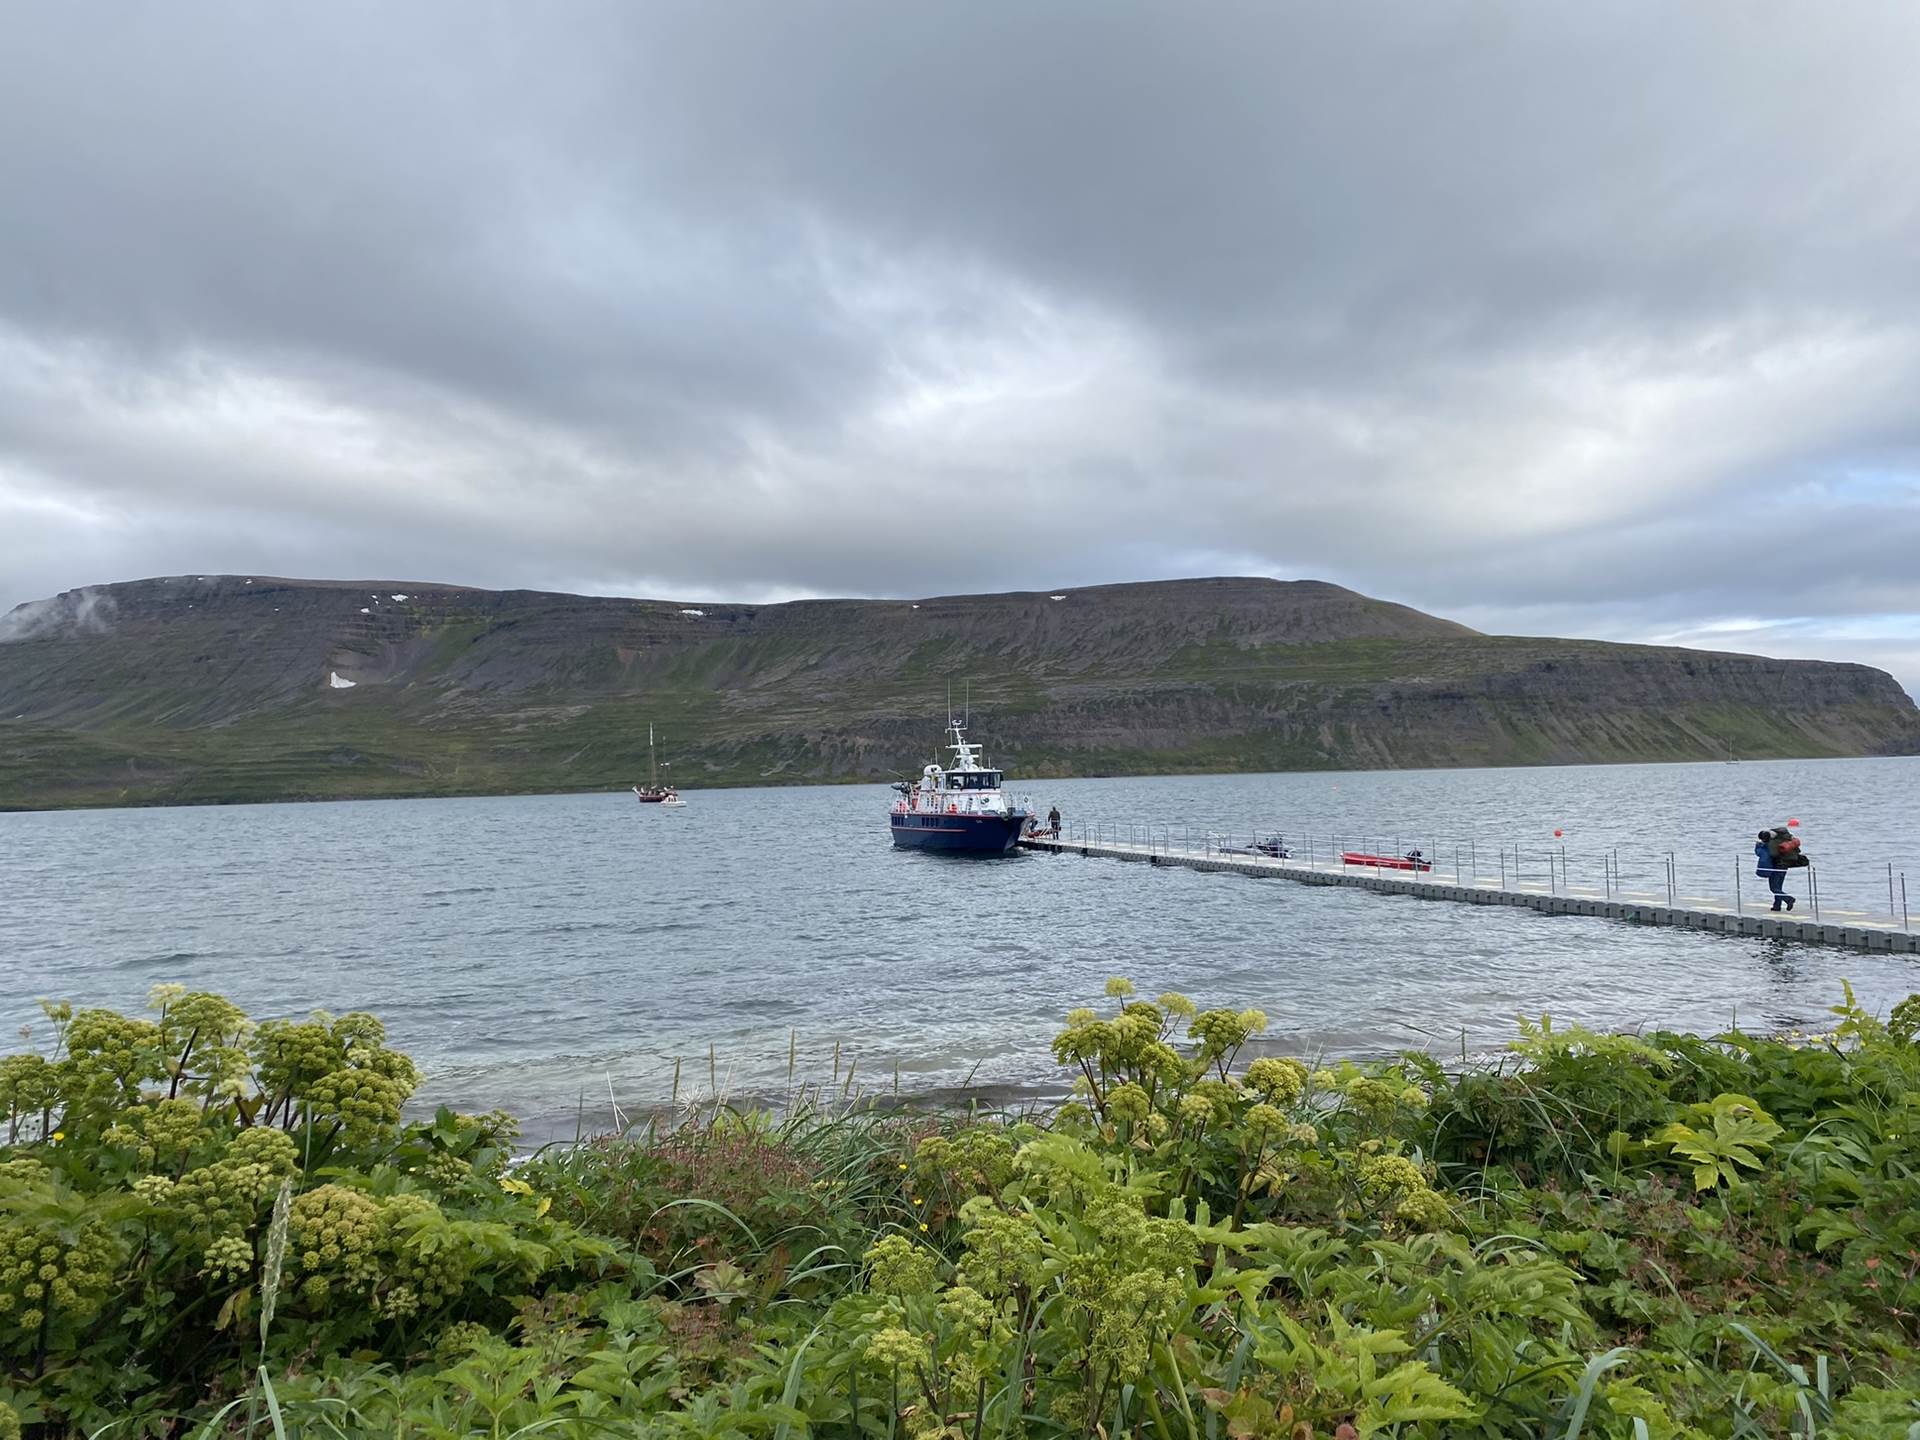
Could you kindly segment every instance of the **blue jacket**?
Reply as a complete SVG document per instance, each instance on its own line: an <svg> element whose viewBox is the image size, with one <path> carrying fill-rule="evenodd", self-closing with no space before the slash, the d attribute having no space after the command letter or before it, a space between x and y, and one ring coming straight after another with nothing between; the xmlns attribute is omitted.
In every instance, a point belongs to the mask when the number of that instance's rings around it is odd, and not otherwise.
<svg viewBox="0 0 1920 1440"><path fill-rule="evenodd" d="M1756 860L1756 874L1765 877L1778 868L1774 864L1770 849L1766 842L1756 842L1754 849Z"/></svg>

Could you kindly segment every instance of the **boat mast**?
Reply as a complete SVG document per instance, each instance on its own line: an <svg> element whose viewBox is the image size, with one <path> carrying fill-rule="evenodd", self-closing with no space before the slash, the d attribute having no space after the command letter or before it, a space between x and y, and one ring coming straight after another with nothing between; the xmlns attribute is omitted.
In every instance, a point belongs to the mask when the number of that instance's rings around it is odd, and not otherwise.
<svg viewBox="0 0 1920 1440"><path fill-rule="evenodd" d="M655 760L654 737L654 728L650 722L649 731L650 789L658 789L657 772L657 765Z"/></svg>

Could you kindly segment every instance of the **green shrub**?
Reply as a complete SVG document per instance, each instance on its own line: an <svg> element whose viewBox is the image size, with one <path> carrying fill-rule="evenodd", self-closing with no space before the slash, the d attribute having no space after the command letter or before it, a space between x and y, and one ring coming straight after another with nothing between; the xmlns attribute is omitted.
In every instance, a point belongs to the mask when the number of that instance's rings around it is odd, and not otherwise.
<svg viewBox="0 0 1920 1440"><path fill-rule="evenodd" d="M0 1435L29 1434L762 1437L1182 1437L1907 1437L1920 1432L1919 996L1881 1023L1847 993L1828 1036L1617 1036L1525 1023L1509 1061L1453 1072L1419 1055L1361 1067L1254 1054L1265 1018L1110 983L1107 1007L1073 1012L1052 1048L1077 1090L1053 1115L1011 1118L804 1105L782 1116L729 1111L515 1161L504 1116L402 1119L416 1072L367 1015L254 1024L220 997L157 990L151 1020L49 1005L50 1050L1 1060Z"/></svg>

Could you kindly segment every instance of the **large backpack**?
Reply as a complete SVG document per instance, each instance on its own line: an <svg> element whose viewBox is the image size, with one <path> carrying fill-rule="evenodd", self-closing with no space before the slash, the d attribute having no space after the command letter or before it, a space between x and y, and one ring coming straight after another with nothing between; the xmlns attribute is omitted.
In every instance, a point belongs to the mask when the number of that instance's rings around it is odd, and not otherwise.
<svg viewBox="0 0 1920 1440"><path fill-rule="evenodd" d="M1800 839L1784 827L1776 827L1769 845L1776 865L1781 868L1805 867L1809 862L1802 852Z"/></svg>

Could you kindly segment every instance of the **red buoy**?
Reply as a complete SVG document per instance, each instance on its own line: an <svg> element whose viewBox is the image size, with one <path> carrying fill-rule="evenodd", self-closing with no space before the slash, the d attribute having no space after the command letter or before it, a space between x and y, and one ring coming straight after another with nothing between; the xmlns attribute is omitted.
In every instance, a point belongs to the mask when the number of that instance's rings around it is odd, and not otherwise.
<svg viewBox="0 0 1920 1440"><path fill-rule="evenodd" d="M1562 829L1556 828L1553 833L1556 838L1562 838L1564 833Z"/></svg>
<svg viewBox="0 0 1920 1440"><path fill-rule="evenodd" d="M1787 823L1789 827L1793 827L1797 828L1801 823L1798 818L1790 818Z"/></svg>

